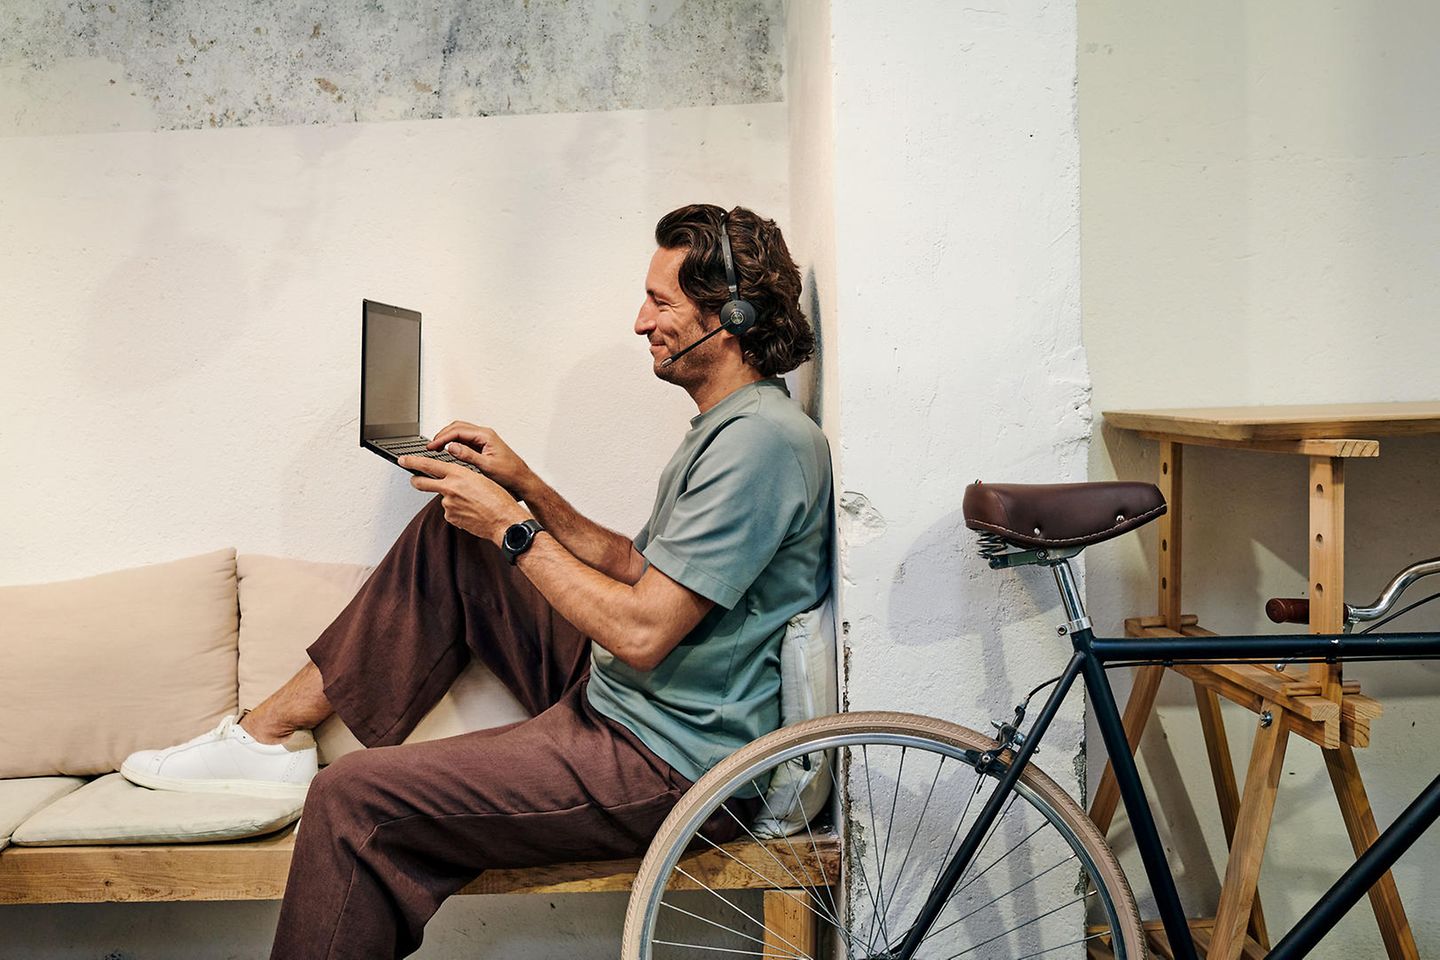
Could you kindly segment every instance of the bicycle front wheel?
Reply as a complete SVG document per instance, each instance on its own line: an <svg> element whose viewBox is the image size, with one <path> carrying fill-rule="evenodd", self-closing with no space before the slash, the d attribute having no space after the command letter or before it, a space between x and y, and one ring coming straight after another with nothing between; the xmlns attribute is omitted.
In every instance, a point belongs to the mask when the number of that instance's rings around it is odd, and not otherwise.
<svg viewBox="0 0 1440 960"><path fill-rule="evenodd" d="M622 952L623 960L693 960L705 957L758 957L767 960L885 960L904 938L997 782L999 769L985 769L981 756L996 747L994 739L942 720L902 713L870 712L833 715L784 728L749 744L710 771L689 791L663 824L637 874L627 913ZM918 959L1115 957L1140 960L1147 955L1134 898L1112 851L1077 803L1033 765L1025 770L971 863L945 898L945 906L913 956ZM797 809L815 800L817 786L829 789L827 808L807 824ZM706 834L727 817L740 842L722 845ZM759 815L748 823L729 811L759 793ZM685 854L700 851L725 870L702 870ZM786 909L766 910L766 900Z"/></svg>

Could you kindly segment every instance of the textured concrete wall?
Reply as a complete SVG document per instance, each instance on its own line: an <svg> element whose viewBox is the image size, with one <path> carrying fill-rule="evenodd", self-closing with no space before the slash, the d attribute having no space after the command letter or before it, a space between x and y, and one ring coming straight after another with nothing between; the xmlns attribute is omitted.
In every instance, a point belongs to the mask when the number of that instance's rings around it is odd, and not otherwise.
<svg viewBox="0 0 1440 960"><path fill-rule="evenodd" d="M1425 0L1394 3L1150 4L1081 0L1080 78L1086 345L1093 369L1095 408L1433 400L1440 331L1433 314L1440 288L1435 262L1440 216L1440 118L1423 94L1440 86L1434 38L1440 30L1440 9ZM1298 458L1191 447L1185 455L1185 609L1219 632L1279 632L1263 615L1264 598L1305 594L1307 551L1305 464ZM1346 600L1368 603L1401 565L1440 552L1440 496L1434 481L1440 438L1382 439L1380 458L1347 467ZM1228 858L1190 684L1172 676L1141 748L1142 768L1154 790L1185 905L1192 916L1212 912ZM1291 737L1260 887L1268 929L1283 932L1353 858L1320 752L1307 741ZM1352 664L1345 672L1386 705L1369 748L1356 753L1382 828L1435 775L1440 663ZM1124 617L1155 613L1154 530L1089 550L1089 604L1098 630L1116 635ZM1395 870L1423 956L1440 952L1436 883L1440 835L1432 832ZM1090 449L1093 478L1153 479L1157 468L1155 444L1105 428ZM1372 910L1362 901L1314 955L1339 958L1383 956ZM1239 707L1225 711L1238 776L1243 777L1257 718ZM1393 628L1440 629L1440 612L1431 607L1396 622ZM1140 865L1122 821L1114 835L1128 869Z"/></svg>
<svg viewBox="0 0 1440 960"><path fill-rule="evenodd" d="M783 15L779 0L661 0L657 2L573 3L556 0L417 0L393 3L310 0L289 5L229 1L204 3L0 0L0 135L349 122L769 102L782 100Z"/></svg>

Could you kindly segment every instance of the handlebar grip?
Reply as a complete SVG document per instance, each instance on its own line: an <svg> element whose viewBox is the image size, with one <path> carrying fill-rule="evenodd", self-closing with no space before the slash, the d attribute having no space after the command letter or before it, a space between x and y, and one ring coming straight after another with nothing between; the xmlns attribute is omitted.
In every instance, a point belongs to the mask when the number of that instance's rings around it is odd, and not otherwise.
<svg viewBox="0 0 1440 960"><path fill-rule="evenodd" d="M1268 618L1275 623L1308 624L1310 619L1310 600L1303 598L1272 598L1265 604L1265 611Z"/></svg>

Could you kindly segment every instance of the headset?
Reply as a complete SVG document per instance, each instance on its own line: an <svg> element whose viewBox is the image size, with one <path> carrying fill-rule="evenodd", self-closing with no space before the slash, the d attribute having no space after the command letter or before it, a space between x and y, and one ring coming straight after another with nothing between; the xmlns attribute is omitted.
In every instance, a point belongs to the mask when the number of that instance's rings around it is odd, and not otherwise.
<svg viewBox="0 0 1440 960"><path fill-rule="evenodd" d="M723 214L720 223L720 237L727 285L730 299L719 309L720 325L713 331L661 362L661 367L667 367L689 352L724 330L738 337L749 331L756 323L757 315L754 306L739 296L737 275L728 234L728 214Z"/></svg>
<svg viewBox="0 0 1440 960"><path fill-rule="evenodd" d="M738 284L728 232L728 215L722 214L720 225L720 233L724 265L730 300L720 309L720 320L723 327L733 335L738 337L749 331L755 324L757 317L755 309L752 304L739 296Z"/></svg>

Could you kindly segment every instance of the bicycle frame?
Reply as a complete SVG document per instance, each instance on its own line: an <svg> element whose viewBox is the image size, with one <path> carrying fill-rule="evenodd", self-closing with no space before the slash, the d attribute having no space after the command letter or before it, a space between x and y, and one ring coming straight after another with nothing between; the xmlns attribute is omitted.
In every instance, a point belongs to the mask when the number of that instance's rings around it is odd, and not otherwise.
<svg viewBox="0 0 1440 960"><path fill-rule="evenodd" d="M1094 636L1066 558L1051 563L1070 623L1061 631L1069 634L1074 649L1068 665L1009 763L997 754L980 758L1003 769L997 785L911 926L889 958L911 960L973 858L1078 676L1082 680L1114 770L1119 791L1168 939L1177 960L1198 960L1190 931L1107 675L1106 665L1148 663L1164 665L1211 660L1299 660L1337 662L1349 657L1375 660L1440 659L1440 633L1243 635L1147 639L1113 639ZM1436 777L1266 956L1272 960L1291 960L1305 955L1440 816L1440 778Z"/></svg>

